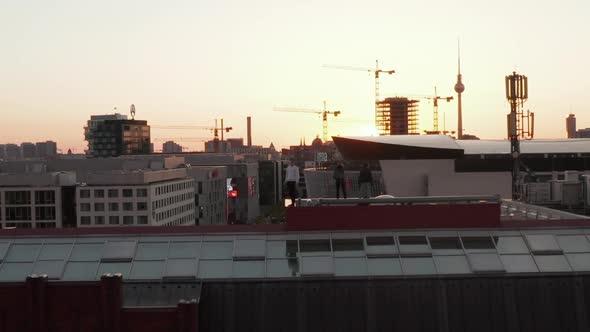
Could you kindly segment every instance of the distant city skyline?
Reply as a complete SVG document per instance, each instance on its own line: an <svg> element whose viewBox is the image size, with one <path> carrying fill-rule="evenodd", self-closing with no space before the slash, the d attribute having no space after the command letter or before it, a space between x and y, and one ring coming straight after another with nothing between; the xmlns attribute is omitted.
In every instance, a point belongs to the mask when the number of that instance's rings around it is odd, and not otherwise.
<svg viewBox="0 0 590 332"><path fill-rule="evenodd" d="M568 0L558 3L528 0L518 1L422 1L406 2L376 1L344 3L335 0L286 2L263 0L248 2L222 0L214 2L174 1L170 2L146 1L57 2L7 0L0 11L0 36L3 41L3 54L0 60L0 143L57 141L60 149L81 153L86 147L82 128L91 115L114 113L113 106L118 105L118 112L128 114L129 105L136 104L136 119L147 120L150 125L212 125L215 118L224 118L226 125L235 128L227 137L246 137L246 116L252 116L253 144L268 146L272 142L278 149L299 143L301 136L309 142L322 132L321 118L311 114L272 112L273 107L321 108L324 99L331 108L343 111L338 120L329 119L329 134L345 136L374 134L374 81L369 73L322 68L323 64L372 68L377 58L384 69L394 69L396 73L381 78L381 97L432 94L436 84L440 95L456 95L453 90L456 79L456 41L461 40L463 84L463 133L474 134L483 139L503 139L506 135L506 114L510 111L504 95L504 77L514 70L529 77L529 100L524 107L536 113L535 138L566 138L565 119L569 113L576 113L578 128L590 127L590 101L587 97L590 81L590 46L581 38L589 29L590 3L582 0ZM457 100L439 106L440 129L456 130ZM152 142L161 137L213 137L206 131L164 131L152 128ZM420 131L432 129L432 105L422 100L419 115ZM176 141L184 146L203 148L203 143Z"/></svg>

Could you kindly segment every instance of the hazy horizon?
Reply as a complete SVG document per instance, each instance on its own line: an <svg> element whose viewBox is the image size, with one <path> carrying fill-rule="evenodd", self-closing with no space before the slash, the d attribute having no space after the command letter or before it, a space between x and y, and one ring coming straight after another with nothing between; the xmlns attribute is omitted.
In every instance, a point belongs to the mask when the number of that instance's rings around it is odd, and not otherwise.
<svg viewBox="0 0 590 332"><path fill-rule="evenodd" d="M22 1L4 0L0 6L0 35L3 45L0 57L0 144L53 139L64 152L69 148L81 153L87 144L83 140L83 127L91 115L112 113L115 104L119 113L128 114L129 104L137 105L136 119L147 120L150 125L213 125L214 118L224 118L226 125L235 128L226 137L246 137L246 116L253 116L253 144L268 146L272 141L277 148L298 144L302 136L309 142L322 131L320 117L312 114L272 112L273 107L321 108L324 99L330 108L342 111L341 122L329 121L329 135L368 135L372 133L374 110L374 79L369 73L322 68L323 64L373 68L376 58L383 69L394 69L398 73L381 79L381 96L408 95L431 95L436 84L440 96L456 96L453 90L457 72L457 37L461 40L463 82L466 88L463 97L463 131L486 139L501 139L506 137L506 114L510 111L504 95L504 77L514 70L529 77L529 99L524 108L536 112L535 138L565 138L565 119L570 112L576 114L578 128L590 127L590 101L587 96L590 85L590 47L583 38L590 30L590 1L566 0L558 4L547 1L418 1L406 2L384 1L349 2L335 1L182 1ZM176 137L213 137L209 131L164 130L152 129L152 140ZM456 130L456 102L440 102L440 129L445 116L447 130ZM432 104L422 101L420 109L420 130L432 129ZM179 141L181 145L203 147L202 143Z"/></svg>

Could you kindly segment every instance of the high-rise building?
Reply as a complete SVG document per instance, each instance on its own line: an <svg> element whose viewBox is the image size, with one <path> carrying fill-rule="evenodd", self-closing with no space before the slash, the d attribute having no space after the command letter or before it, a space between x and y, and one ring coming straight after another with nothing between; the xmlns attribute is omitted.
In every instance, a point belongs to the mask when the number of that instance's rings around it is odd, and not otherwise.
<svg viewBox="0 0 590 332"><path fill-rule="evenodd" d="M145 120L127 120L127 116L116 113L112 115L91 116L85 128L85 139L88 143L88 148L87 155L95 157L105 157L135 154L150 154L150 128Z"/></svg>
<svg viewBox="0 0 590 332"><path fill-rule="evenodd" d="M392 98L388 98L377 102L378 115L377 120L377 126L380 133L387 133L390 135L399 135L418 134L418 100L412 100L405 97L396 97Z"/></svg>
<svg viewBox="0 0 590 332"><path fill-rule="evenodd" d="M36 156L41 158L46 157L55 156L57 153L57 146L56 142L51 141L48 141L44 142L38 142L34 145L36 145Z"/></svg>
<svg viewBox="0 0 590 332"><path fill-rule="evenodd" d="M25 142L21 143L22 158L32 158L36 157L36 148L35 144L28 142Z"/></svg>
<svg viewBox="0 0 590 332"><path fill-rule="evenodd" d="M165 153L181 153L183 149L181 145L178 144L173 141L168 141L162 144L162 152Z"/></svg>
<svg viewBox="0 0 590 332"><path fill-rule="evenodd" d="M6 156L6 148L5 150L6 145L4 144L0 144L0 159L4 159Z"/></svg>
<svg viewBox="0 0 590 332"><path fill-rule="evenodd" d="M576 138L576 118L574 114L569 114L569 115L566 119L566 124L567 138Z"/></svg>

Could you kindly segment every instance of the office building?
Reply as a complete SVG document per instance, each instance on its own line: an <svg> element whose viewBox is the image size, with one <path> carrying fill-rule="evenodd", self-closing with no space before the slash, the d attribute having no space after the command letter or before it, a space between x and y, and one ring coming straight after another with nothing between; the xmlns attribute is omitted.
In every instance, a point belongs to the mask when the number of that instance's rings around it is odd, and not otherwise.
<svg viewBox="0 0 590 332"><path fill-rule="evenodd" d="M183 147L173 141L168 141L162 144L162 153L170 154L173 153L182 153Z"/></svg>
<svg viewBox="0 0 590 332"><path fill-rule="evenodd" d="M186 169L187 175L194 180L195 224L200 225L218 225L227 223L228 204L227 167L221 166L192 166Z"/></svg>
<svg viewBox="0 0 590 332"><path fill-rule="evenodd" d="M194 205L194 180L187 176L186 169L168 169L170 170L152 171L147 170L98 172L85 174L83 182L76 188L77 216L78 227L126 226L171 226L194 225L195 214Z"/></svg>
<svg viewBox="0 0 590 332"><path fill-rule="evenodd" d="M576 138L576 118L574 114L569 114L569 115L566 119L566 126L567 138Z"/></svg>
<svg viewBox="0 0 590 332"><path fill-rule="evenodd" d="M37 154L36 152L36 148L35 144L28 142L24 142L22 143L21 144L21 153L22 153L21 157L26 159L27 158L35 158Z"/></svg>
<svg viewBox="0 0 590 332"><path fill-rule="evenodd" d="M146 121L138 120L128 120L126 115L116 114L113 115L108 115L92 116L85 128L85 139L88 143L87 155L94 157L110 157L122 155L139 154L150 154L150 128Z"/></svg>
<svg viewBox="0 0 590 332"><path fill-rule="evenodd" d="M36 145L36 156L40 158L44 158L51 157L57 155L57 146L56 142L52 141L48 141L44 142L38 142L34 145Z"/></svg>
<svg viewBox="0 0 590 332"><path fill-rule="evenodd" d="M74 196L76 181L75 174L70 172L57 172L55 173L24 173L20 174L0 173L0 222L1 228L50 228L75 227L75 213Z"/></svg>

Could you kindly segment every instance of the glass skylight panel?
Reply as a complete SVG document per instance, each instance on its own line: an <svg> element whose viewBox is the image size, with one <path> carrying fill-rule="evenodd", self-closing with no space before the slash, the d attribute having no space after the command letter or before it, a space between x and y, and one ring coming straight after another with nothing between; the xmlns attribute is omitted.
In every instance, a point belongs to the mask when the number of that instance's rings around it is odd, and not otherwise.
<svg viewBox="0 0 590 332"><path fill-rule="evenodd" d="M233 252L233 241L216 241L212 242L203 242L201 250L201 259L231 259Z"/></svg>
<svg viewBox="0 0 590 332"><path fill-rule="evenodd" d="M61 280L86 281L95 280L97 272L98 266L98 262L73 262L71 261L66 264L64 273Z"/></svg>
<svg viewBox="0 0 590 332"><path fill-rule="evenodd" d="M286 258L287 256L287 248L286 241L284 240L270 240L266 242L266 256L270 258ZM296 245L296 240L295 243Z"/></svg>
<svg viewBox="0 0 590 332"><path fill-rule="evenodd" d="M432 254L426 238L425 236L411 236L399 236L398 238L400 250L401 255L410 256L429 256Z"/></svg>
<svg viewBox="0 0 590 332"><path fill-rule="evenodd" d="M137 246L137 250L135 256L135 260L163 260L167 258L168 242L140 242Z"/></svg>
<svg viewBox="0 0 590 332"><path fill-rule="evenodd" d="M330 275L334 275L333 261L332 257L328 256L314 256L310 257L301 257L301 276L311 276Z"/></svg>
<svg viewBox="0 0 590 332"><path fill-rule="evenodd" d="M566 254L567 259L572 267L574 271L590 271L590 253L572 253L570 254Z"/></svg>
<svg viewBox="0 0 590 332"><path fill-rule="evenodd" d="M572 270L564 255L535 255L534 258L541 272L567 272Z"/></svg>
<svg viewBox="0 0 590 332"><path fill-rule="evenodd" d="M33 267L33 262L4 262L0 268L0 281L25 281L27 276L31 274Z"/></svg>
<svg viewBox="0 0 590 332"><path fill-rule="evenodd" d="M367 267L366 258L362 257L338 257L334 259L334 274L337 276L365 276L368 274Z"/></svg>
<svg viewBox="0 0 590 332"><path fill-rule="evenodd" d="M432 257L402 257L402 265L403 271L405 275L432 275L437 274L433 259Z"/></svg>
<svg viewBox="0 0 590 332"><path fill-rule="evenodd" d="M70 256L69 261L96 261L100 260L100 256L104 245L103 243L77 243L74 247Z"/></svg>
<svg viewBox="0 0 590 332"><path fill-rule="evenodd" d="M462 255L455 256L434 256L435 264L439 274L467 274L472 272L470 268L466 257Z"/></svg>
<svg viewBox="0 0 590 332"><path fill-rule="evenodd" d="M366 248L366 253L368 257L391 257L397 254L398 252L395 241L393 236L368 236L365 238Z"/></svg>
<svg viewBox="0 0 590 332"><path fill-rule="evenodd" d="M533 253L538 254L561 254L562 251L557 242L554 236L550 234L543 235L531 234L527 234L526 237L530 248Z"/></svg>
<svg viewBox="0 0 590 332"><path fill-rule="evenodd" d="M463 255L464 253L459 237L455 236L450 236L448 237L429 237L429 239L433 254L437 255Z"/></svg>
<svg viewBox="0 0 590 332"><path fill-rule="evenodd" d="M121 273L124 279L129 276L129 271L131 267L131 262L104 262L100 263L98 271L96 277L98 280L104 274L108 273L112 274Z"/></svg>
<svg viewBox="0 0 590 332"><path fill-rule="evenodd" d="M164 264L164 260L152 261L139 261L137 260L133 262L131 271L129 279L144 280L158 280L162 278Z"/></svg>
<svg viewBox="0 0 590 332"><path fill-rule="evenodd" d="M233 266L233 278L265 278L265 268L266 264L264 260L252 261L248 261L234 261Z"/></svg>
<svg viewBox="0 0 590 332"><path fill-rule="evenodd" d="M559 245L564 252L577 253L586 252L590 252L590 243L587 238L583 235L572 235L570 236L557 236L557 241Z"/></svg>
<svg viewBox="0 0 590 332"><path fill-rule="evenodd" d="M264 259L265 257L266 241L259 239L236 239L234 242L234 253L233 255L234 259Z"/></svg>
<svg viewBox="0 0 590 332"><path fill-rule="evenodd" d="M343 257L358 257L365 256L363 241L360 237L357 239L332 239L332 245L334 253L334 256Z"/></svg>
<svg viewBox="0 0 590 332"><path fill-rule="evenodd" d="M61 260L52 261L48 260L46 261L37 261L35 265L32 273L39 275L43 274L47 275L49 279L60 279L64 270L65 261Z"/></svg>
<svg viewBox="0 0 590 332"><path fill-rule="evenodd" d="M3 261L9 248L10 244L11 243L0 243L0 263Z"/></svg>
<svg viewBox="0 0 590 332"><path fill-rule="evenodd" d="M313 253L330 254L331 252L330 239L317 239L313 240L299 240L300 249L301 253Z"/></svg>
<svg viewBox="0 0 590 332"><path fill-rule="evenodd" d="M464 248L469 252L495 252L495 247L491 237L489 236L462 236L461 239L463 243Z"/></svg>
<svg viewBox="0 0 590 332"><path fill-rule="evenodd" d="M274 277L294 277L299 276L299 261L295 258L290 259L267 259L266 264L267 264L266 269L267 277L273 278Z"/></svg>
<svg viewBox="0 0 590 332"><path fill-rule="evenodd" d="M496 243L497 249L500 254L530 254L529 250L524 240L521 236L500 236L496 238Z"/></svg>
<svg viewBox="0 0 590 332"><path fill-rule="evenodd" d="M522 255L518 254L516 255L501 255L501 260L505 268L507 273L517 273L538 272L537 267L533 259L530 254Z"/></svg>
<svg viewBox="0 0 590 332"><path fill-rule="evenodd" d="M505 272L505 269L500 259L497 254L493 253L475 253L467 255L471 266L472 271L478 273L484 273Z"/></svg>
<svg viewBox="0 0 590 332"><path fill-rule="evenodd" d="M38 255L41 245L39 244L13 244L10 249L4 260L7 262L31 262L35 261Z"/></svg>
<svg viewBox="0 0 590 332"><path fill-rule="evenodd" d="M230 259L224 260L200 260L199 263L198 274L199 278L205 279L212 278L232 278L232 269L234 261Z"/></svg>
<svg viewBox="0 0 590 332"><path fill-rule="evenodd" d="M399 258L368 258L367 260L368 274L371 276L386 276L401 275L402 273L401 264Z"/></svg>
<svg viewBox="0 0 590 332"><path fill-rule="evenodd" d="M73 245L71 242L67 244L46 244L42 247L41 252L38 259L41 260L66 260L70 254Z"/></svg>
<svg viewBox="0 0 590 332"><path fill-rule="evenodd" d="M199 242L171 242L169 248L168 254L168 258L195 258L199 256L201 243Z"/></svg>
<svg viewBox="0 0 590 332"><path fill-rule="evenodd" d="M166 265L166 269L164 273L164 278L177 278L182 279L189 278L196 278L197 272L197 261L194 259L168 259Z"/></svg>
<svg viewBox="0 0 590 332"><path fill-rule="evenodd" d="M102 250L101 261L106 262L115 262L119 261L122 262L131 261L134 257L136 246L136 241L113 241L105 243L105 244Z"/></svg>

